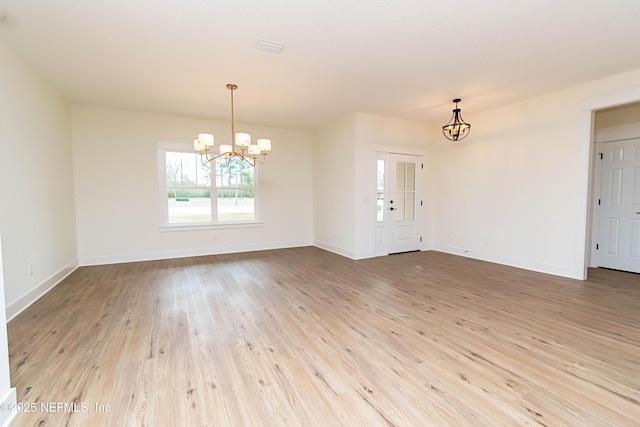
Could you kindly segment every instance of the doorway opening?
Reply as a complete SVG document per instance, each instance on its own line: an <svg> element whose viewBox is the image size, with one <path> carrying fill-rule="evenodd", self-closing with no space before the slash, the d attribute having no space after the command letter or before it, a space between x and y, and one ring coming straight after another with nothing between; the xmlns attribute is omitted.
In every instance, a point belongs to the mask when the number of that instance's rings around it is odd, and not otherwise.
<svg viewBox="0 0 640 427"><path fill-rule="evenodd" d="M593 137L591 179L593 189L592 218L591 225L590 266L640 273L640 101L597 110L593 114Z"/></svg>

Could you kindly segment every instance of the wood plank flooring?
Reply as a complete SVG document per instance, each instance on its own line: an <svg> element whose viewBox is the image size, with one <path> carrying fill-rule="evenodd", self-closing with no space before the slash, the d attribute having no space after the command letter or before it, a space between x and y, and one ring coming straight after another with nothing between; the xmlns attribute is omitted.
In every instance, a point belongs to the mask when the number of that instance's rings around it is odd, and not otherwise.
<svg viewBox="0 0 640 427"><path fill-rule="evenodd" d="M312 247L271 251L81 268L8 324L12 386L16 386L19 403L35 411L19 413L12 426L387 426L631 426L640 424L640 275L593 269L587 281L576 281L434 252L421 252L355 261Z"/></svg>

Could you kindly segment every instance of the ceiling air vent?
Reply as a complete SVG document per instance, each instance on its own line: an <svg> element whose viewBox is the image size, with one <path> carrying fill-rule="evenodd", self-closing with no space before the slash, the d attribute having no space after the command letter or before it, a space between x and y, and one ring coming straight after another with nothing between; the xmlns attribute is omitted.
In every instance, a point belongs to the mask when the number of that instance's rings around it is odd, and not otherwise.
<svg viewBox="0 0 640 427"><path fill-rule="evenodd" d="M273 53L277 53L277 54L281 53L285 46L282 44L265 40L258 40L256 43L256 48L262 50Z"/></svg>

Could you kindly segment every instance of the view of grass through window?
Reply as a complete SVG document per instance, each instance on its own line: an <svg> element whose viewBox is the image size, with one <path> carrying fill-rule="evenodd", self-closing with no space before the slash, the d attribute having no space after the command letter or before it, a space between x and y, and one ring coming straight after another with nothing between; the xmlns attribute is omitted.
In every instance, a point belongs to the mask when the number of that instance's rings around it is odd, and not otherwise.
<svg viewBox="0 0 640 427"><path fill-rule="evenodd" d="M199 154L191 152L166 152L166 183L168 195L168 223L207 223L245 221L255 220L255 201L254 172L253 167L241 160L235 158L227 159L220 158L213 162L202 164ZM212 200L212 193L216 196Z"/></svg>

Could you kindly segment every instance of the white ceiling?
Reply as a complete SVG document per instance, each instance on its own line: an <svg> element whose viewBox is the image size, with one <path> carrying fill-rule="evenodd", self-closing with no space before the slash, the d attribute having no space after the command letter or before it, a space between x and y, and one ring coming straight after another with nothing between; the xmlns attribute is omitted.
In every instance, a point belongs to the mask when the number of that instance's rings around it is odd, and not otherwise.
<svg viewBox="0 0 640 427"><path fill-rule="evenodd" d="M0 39L50 80L72 102L225 120L229 120L229 94L225 83L237 83L235 121L311 130L353 111L443 124L450 119L453 97L462 97L462 112L467 121L476 112L640 67L640 0L269 0L0 0ZM255 49L258 38L278 42L286 46L280 55Z"/></svg>

